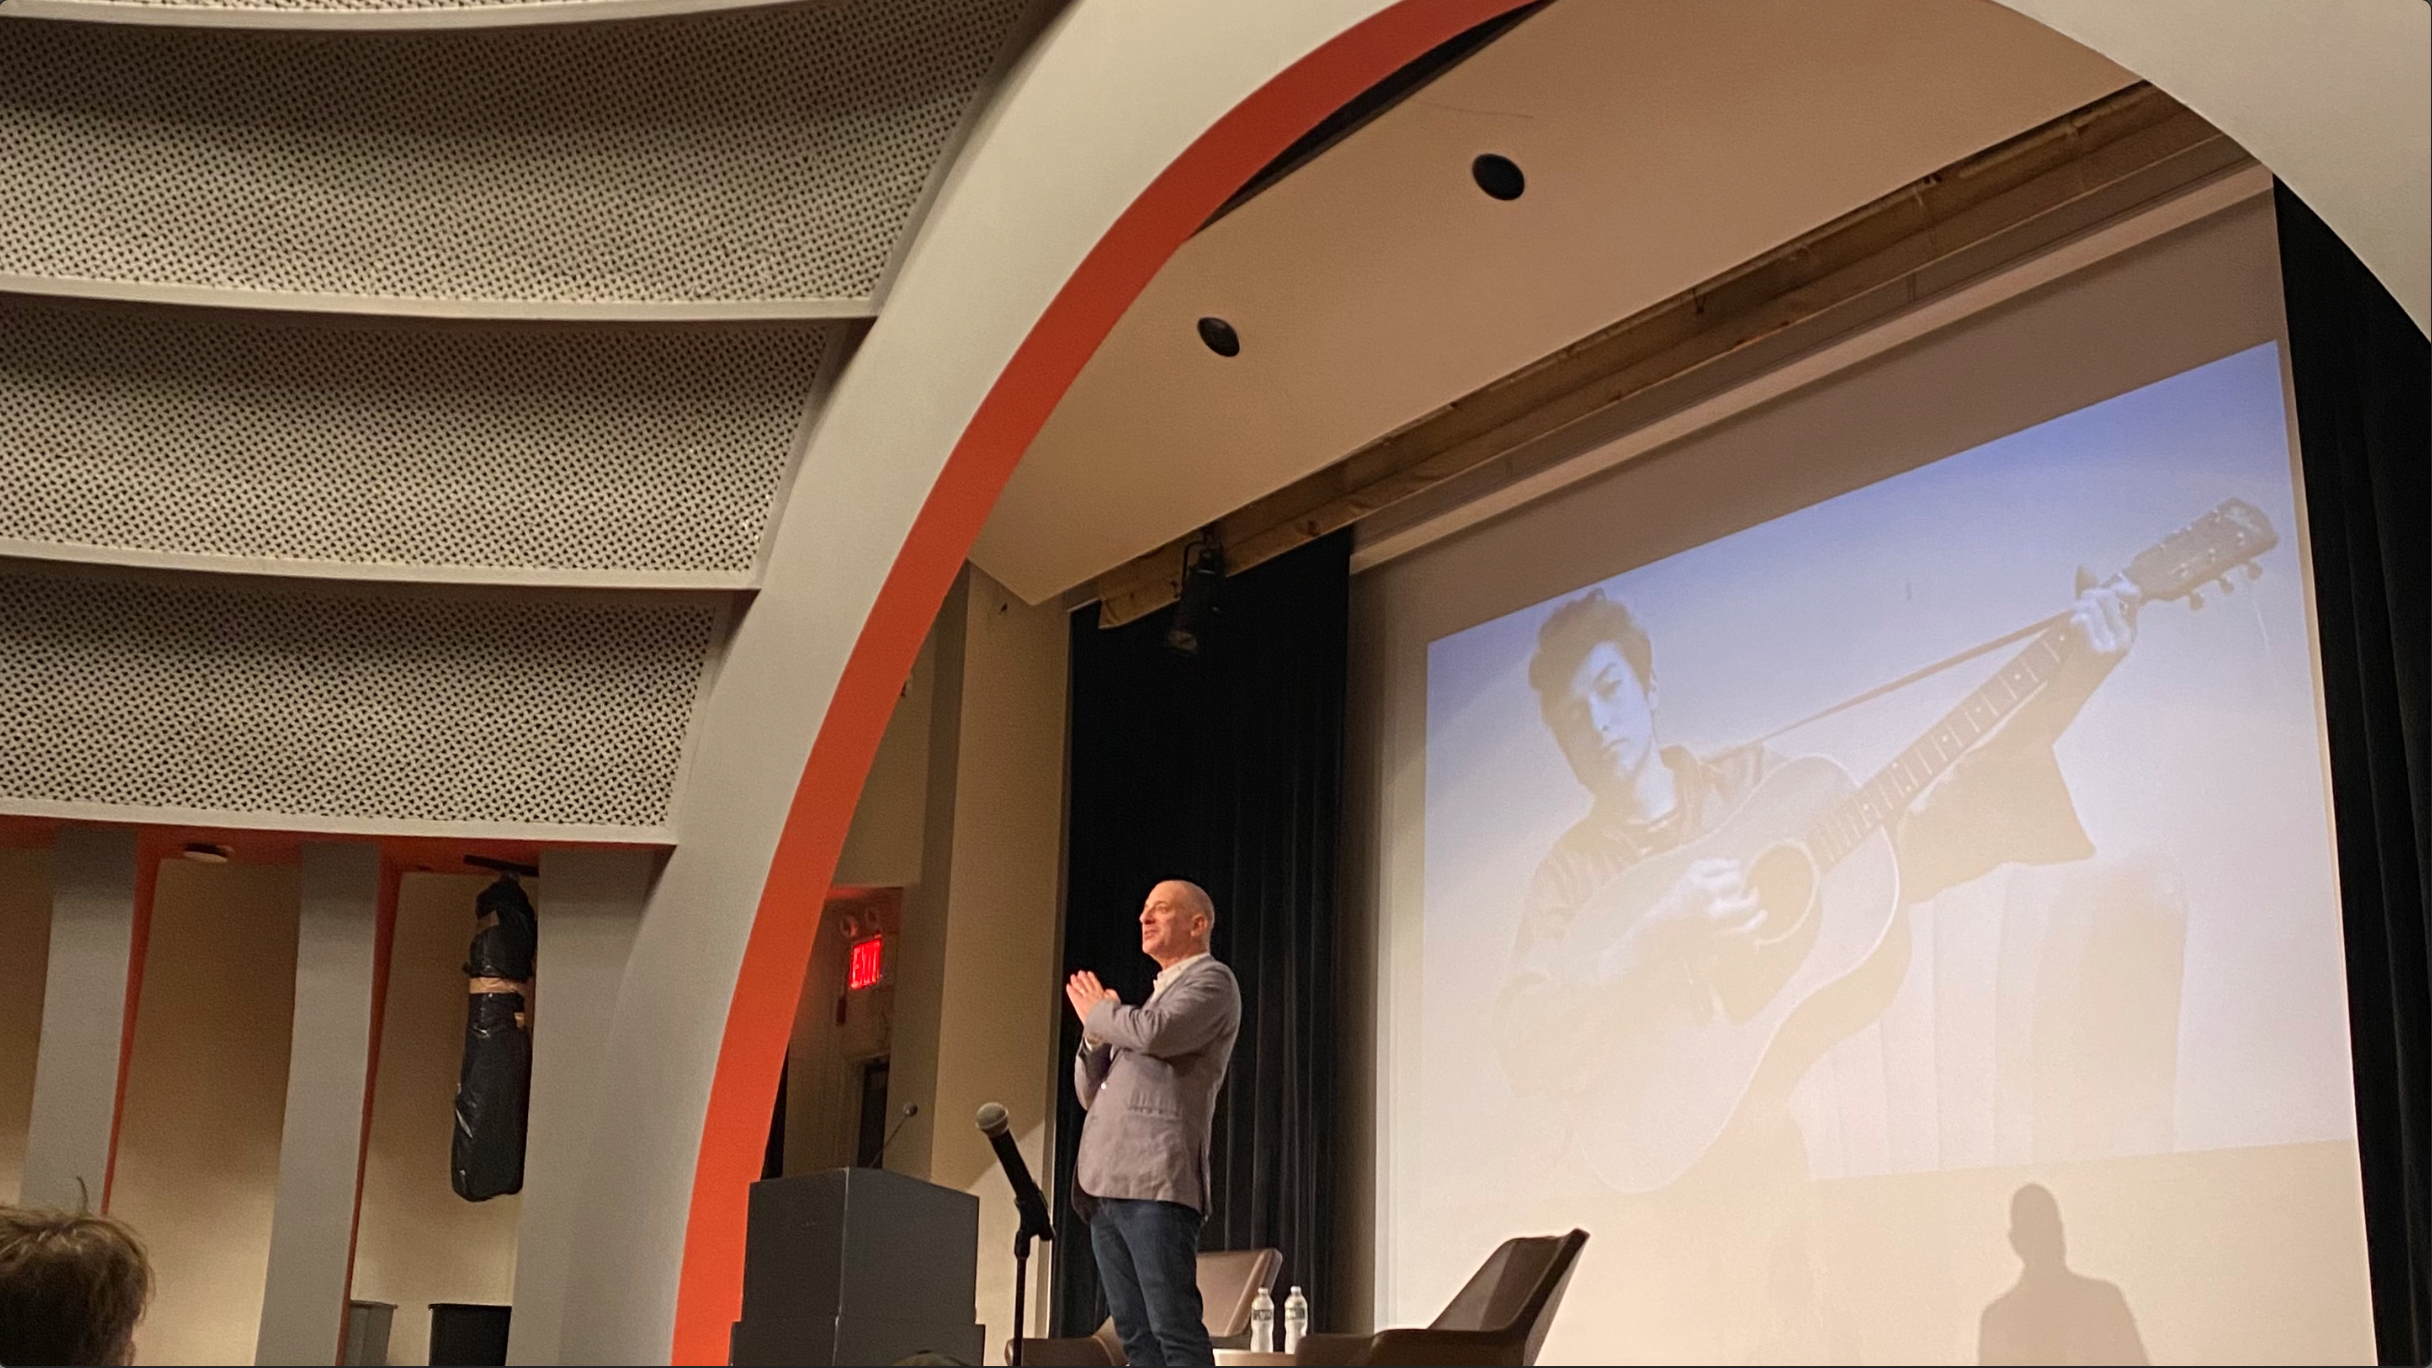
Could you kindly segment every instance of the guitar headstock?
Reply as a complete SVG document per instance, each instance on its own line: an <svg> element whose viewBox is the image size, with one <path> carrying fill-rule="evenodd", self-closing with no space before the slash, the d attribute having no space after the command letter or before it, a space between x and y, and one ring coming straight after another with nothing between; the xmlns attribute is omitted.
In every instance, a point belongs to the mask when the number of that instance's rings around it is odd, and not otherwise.
<svg viewBox="0 0 2432 1368"><path fill-rule="evenodd" d="M2232 498L2140 553L2124 573L2146 601L2187 597L2202 605L2196 591L2211 580L2225 580L2229 572L2243 565L2250 579L2261 573L2254 561L2277 545L2279 537L2262 511L2247 501Z"/></svg>

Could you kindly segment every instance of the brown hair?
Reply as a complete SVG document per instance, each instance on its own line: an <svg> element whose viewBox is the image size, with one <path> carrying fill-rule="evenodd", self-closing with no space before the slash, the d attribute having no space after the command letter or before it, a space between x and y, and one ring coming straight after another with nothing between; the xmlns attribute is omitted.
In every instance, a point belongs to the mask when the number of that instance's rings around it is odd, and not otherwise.
<svg viewBox="0 0 2432 1368"><path fill-rule="evenodd" d="M130 1361L135 1330L152 1295L152 1269L142 1244L123 1222L95 1214L0 1207L0 1364L115 1365Z"/></svg>
<svg viewBox="0 0 2432 1368"><path fill-rule="evenodd" d="M1647 633L1628 606L1596 589L1559 607L1540 627L1537 649L1529 667L1529 681L1543 701L1562 692L1579 666L1598 644L1613 643L1635 673L1642 688L1652 685L1652 647Z"/></svg>

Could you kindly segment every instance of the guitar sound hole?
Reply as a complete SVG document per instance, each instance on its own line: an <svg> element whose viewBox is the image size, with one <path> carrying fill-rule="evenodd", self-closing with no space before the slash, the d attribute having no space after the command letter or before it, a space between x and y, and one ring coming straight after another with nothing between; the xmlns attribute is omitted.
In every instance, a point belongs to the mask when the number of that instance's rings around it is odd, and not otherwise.
<svg viewBox="0 0 2432 1368"><path fill-rule="evenodd" d="M1817 874L1805 849L1792 845L1778 845L1761 854L1750 868L1749 881L1763 911L1755 933L1759 944L1773 944L1787 939L1798 930L1813 908Z"/></svg>

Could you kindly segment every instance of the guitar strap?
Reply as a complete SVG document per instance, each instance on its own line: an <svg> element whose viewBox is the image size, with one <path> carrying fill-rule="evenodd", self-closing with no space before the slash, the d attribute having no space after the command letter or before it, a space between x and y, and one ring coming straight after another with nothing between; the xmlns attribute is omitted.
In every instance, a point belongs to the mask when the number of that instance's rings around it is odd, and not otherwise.
<svg viewBox="0 0 2432 1368"><path fill-rule="evenodd" d="M1897 691L1989 653L2038 635L2067 620L2071 613L2064 612L2033 623L2002 636L1976 645L1889 682L1777 728L1749 744L1762 745L1790 732Z"/></svg>

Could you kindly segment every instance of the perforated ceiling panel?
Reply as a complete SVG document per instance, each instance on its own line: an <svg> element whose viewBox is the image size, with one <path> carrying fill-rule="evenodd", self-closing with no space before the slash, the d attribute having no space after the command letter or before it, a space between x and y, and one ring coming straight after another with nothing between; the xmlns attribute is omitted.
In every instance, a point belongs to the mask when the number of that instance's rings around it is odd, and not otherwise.
<svg viewBox="0 0 2432 1368"><path fill-rule="evenodd" d="M1027 0L855 0L594 24L342 35L19 21L0 29L0 274L131 288L230 290L472 305L798 304L868 299L940 155L983 84Z"/></svg>
<svg viewBox="0 0 2432 1368"><path fill-rule="evenodd" d="M580 0L91 0L96 8L158 9L187 8L221 11L259 11L293 13L361 13L463 10L510 10L548 3L580 3ZM616 0L601 0L605 4L613 4Z"/></svg>
<svg viewBox="0 0 2432 1368"><path fill-rule="evenodd" d="M96 579L0 566L0 810L24 801L424 823L652 828L666 824L690 712L720 618L718 603L701 596L622 597L414 591L379 593L210 576Z"/></svg>
<svg viewBox="0 0 2432 1368"><path fill-rule="evenodd" d="M464 325L392 323L0 296L0 537L55 546L357 565L584 572L600 580L698 573L748 575L769 522L794 435L836 325Z"/></svg>

